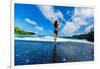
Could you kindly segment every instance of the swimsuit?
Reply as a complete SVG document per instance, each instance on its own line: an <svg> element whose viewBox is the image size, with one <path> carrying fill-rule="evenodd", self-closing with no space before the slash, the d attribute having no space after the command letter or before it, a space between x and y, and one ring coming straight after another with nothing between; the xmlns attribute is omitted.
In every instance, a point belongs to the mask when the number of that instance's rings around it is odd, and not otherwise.
<svg viewBox="0 0 100 69"><path fill-rule="evenodd" d="M54 32L56 34L58 34L58 29L55 29Z"/></svg>

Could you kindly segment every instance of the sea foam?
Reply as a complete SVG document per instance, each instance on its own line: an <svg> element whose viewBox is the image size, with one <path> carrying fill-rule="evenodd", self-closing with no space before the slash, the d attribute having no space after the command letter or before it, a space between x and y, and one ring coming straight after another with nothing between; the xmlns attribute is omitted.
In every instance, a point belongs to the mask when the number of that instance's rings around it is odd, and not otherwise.
<svg viewBox="0 0 100 69"><path fill-rule="evenodd" d="M24 38L15 37L15 40L19 40L32 41L43 41L48 42L46 41L50 42L54 42L54 37L48 36L44 36L46 37L22 37ZM74 39L63 38L59 38L58 36L57 41L58 42L73 42L84 43L95 44L92 42L90 42L86 40Z"/></svg>

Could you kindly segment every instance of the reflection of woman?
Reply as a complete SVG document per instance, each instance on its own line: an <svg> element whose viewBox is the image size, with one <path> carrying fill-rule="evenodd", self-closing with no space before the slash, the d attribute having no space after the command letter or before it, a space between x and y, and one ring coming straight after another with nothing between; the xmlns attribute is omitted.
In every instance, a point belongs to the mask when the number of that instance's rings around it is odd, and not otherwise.
<svg viewBox="0 0 100 69"><path fill-rule="evenodd" d="M59 24L57 20L55 20L54 22L53 20L54 26L54 37L55 43L58 35L58 30ZM52 18L51 17L51 19L52 19Z"/></svg>

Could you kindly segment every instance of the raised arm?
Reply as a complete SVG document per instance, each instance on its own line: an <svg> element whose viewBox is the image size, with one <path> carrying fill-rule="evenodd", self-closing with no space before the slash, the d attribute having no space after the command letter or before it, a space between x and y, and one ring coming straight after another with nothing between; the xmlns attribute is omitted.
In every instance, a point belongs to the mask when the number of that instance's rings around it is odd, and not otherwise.
<svg viewBox="0 0 100 69"><path fill-rule="evenodd" d="M52 23L54 23L54 20L52 16L51 19Z"/></svg>
<svg viewBox="0 0 100 69"><path fill-rule="evenodd" d="M60 26L60 23L57 23L59 29Z"/></svg>

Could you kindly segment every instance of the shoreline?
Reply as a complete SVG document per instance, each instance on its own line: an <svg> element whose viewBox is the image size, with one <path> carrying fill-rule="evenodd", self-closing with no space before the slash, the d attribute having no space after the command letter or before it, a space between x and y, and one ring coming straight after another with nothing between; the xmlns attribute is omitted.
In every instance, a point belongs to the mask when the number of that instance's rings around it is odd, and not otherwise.
<svg viewBox="0 0 100 69"><path fill-rule="evenodd" d="M30 37L21 38L15 37L14 40L18 40L31 41L37 41L50 42L54 42L53 36L52 38L39 38L37 37L33 38L35 37L30 38ZM74 42L83 43L94 44L94 42L90 42L86 40L74 39L61 38L57 38L57 42Z"/></svg>

